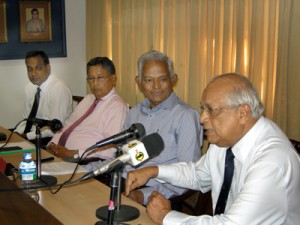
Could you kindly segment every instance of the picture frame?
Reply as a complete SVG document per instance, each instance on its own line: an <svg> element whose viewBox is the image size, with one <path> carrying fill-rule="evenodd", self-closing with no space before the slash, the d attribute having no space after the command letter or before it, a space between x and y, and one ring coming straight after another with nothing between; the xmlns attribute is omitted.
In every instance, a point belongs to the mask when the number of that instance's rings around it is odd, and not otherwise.
<svg viewBox="0 0 300 225"><path fill-rule="evenodd" d="M47 1L20 1L19 4L20 26L20 42L43 42L52 41L52 36L51 13L51 2Z"/></svg>
<svg viewBox="0 0 300 225"><path fill-rule="evenodd" d="M7 41L7 34L6 17L6 1L0 1L0 43L6 43Z"/></svg>
<svg viewBox="0 0 300 225"><path fill-rule="evenodd" d="M47 2L44 0L39 1L17 0L10 0L6 2L6 22L7 38L7 42L3 43L0 43L0 60L5 60L24 59L28 51L36 49L37 50L42 50L46 52L50 58L54 58L67 57L66 29L65 6L65 0L50 0L46 1L50 3L49 21L51 18L51 41L44 41L40 38L26 42L20 42L20 11L19 2L32 2L36 3L41 2ZM0 0L1 2L6 0Z"/></svg>

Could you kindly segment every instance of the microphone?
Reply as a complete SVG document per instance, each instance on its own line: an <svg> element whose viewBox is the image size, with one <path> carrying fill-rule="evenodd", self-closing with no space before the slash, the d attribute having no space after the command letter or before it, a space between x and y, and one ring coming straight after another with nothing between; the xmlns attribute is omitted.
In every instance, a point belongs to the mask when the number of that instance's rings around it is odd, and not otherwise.
<svg viewBox="0 0 300 225"><path fill-rule="evenodd" d="M35 118L27 118L26 120L38 125L40 127L48 126L54 133L62 128L63 126L60 120L56 119L51 120L47 120Z"/></svg>
<svg viewBox="0 0 300 225"><path fill-rule="evenodd" d="M126 144L122 146L123 154L109 162L90 172L84 175L80 180L81 181L89 179L104 173L109 172L122 166L127 162L133 166L139 165L140 164L148 159L152 159L160 154L164 148L164 143L162 137L157 133L153 133L144 137L141 142L137 140L133 140Z"/></svg>
<svg viewBox="0 0 300 225"><path fill-rule="evenodd" d="M145 133L145 129L143 125L139 123L134 123L136 124L132 124L131 127L124 131L120 133L114 135L108 138L102 140L98 142L94 145L85 150L85 153L96 148L105 146L109 144L118 144L123 142L130 138L137 138L142 137Z"/></svg>

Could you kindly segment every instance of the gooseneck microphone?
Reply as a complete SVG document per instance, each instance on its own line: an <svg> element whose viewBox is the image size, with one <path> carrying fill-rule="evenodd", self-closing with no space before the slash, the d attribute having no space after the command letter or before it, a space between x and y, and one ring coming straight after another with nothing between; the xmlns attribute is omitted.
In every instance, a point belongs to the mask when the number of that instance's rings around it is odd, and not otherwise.
<svg viewBox="0 0 300 225"><path fill-rule="evenodd" d="M124 131L102 140L98 142L94 145L85 150L85 153L92 150L96 148L102 147L111 144L119 144L126 141L127 139L132 138L139 138L145 135L145 129L143 125L139 123L134 123L136 124L132 124L131 127Z"/></svg>
<svg viewBox="0 0 300 225"><path fill-rule="evenodd" d="M63 126L60 120L56 119L51 120L47 120L36 118L27 118L26 120L38 125L41 128L45 126L48 126L54 133L62 128Z"/></svg>
<svg viewBox="0 0 300 225"><path fill-rule="evenodd" d="M164 148L164 143L162 137L157 133L153 133L144 137L141 142L137 140L133 140L126 144L122 146L123 155L120 156L109 162L90 172L84 175L80 180L82 181L111 171L119 168L125 164L125 163L129 163L130 165L135 166L140 164L148 159L154 158L160 154Z"/></svg>

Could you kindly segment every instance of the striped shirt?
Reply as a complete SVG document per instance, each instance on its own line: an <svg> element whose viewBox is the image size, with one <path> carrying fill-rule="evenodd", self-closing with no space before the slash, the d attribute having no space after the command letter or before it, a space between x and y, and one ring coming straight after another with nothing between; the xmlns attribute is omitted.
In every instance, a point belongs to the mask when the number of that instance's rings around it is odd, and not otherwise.
<svg viewBox="0 0 300 225"><path fill-rule="evenodd" d="M169 164L179 162L184 162L197 161L200 157L200 149L203 141L202 128L200 125L198 112L179 99L173 91L168 98L160 104L151 109L150 108L150 103L148 99L129 110L124 123L123 130L127 129L134 123L140 123L144 125L146 131L146 135L157 132L163 138L165 147L160 155L137 167L138 168L149 166L164 164ZM151 178L145 186L149 186L140 190L144 193L144 204L147 204L148 198L153 191L157 190L167 198L182 194L186 190L169 184L163 184ZM127 172L136 168L126 164L123 176L126 177Z"/></svg>

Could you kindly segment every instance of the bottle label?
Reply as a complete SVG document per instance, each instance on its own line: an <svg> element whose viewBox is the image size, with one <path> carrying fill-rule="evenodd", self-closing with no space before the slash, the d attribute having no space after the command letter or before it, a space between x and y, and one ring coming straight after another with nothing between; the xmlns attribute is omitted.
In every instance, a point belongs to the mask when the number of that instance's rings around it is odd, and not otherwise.
<svg viewBox="0 0 300 225"><path fill-rule="evenodd" d="M23 181L36 180L36 172L35 168L29 168L27 169L21 169L20 178Z"/></svg>
<svg viewBox="0 0 300 225"><path fill-rule="evenodd" d="M35 161L32 161L28 163L24 162L21 162L20 165L20 177L21 181L31 181L36 180L36 166L34 162Z"/></svg>

